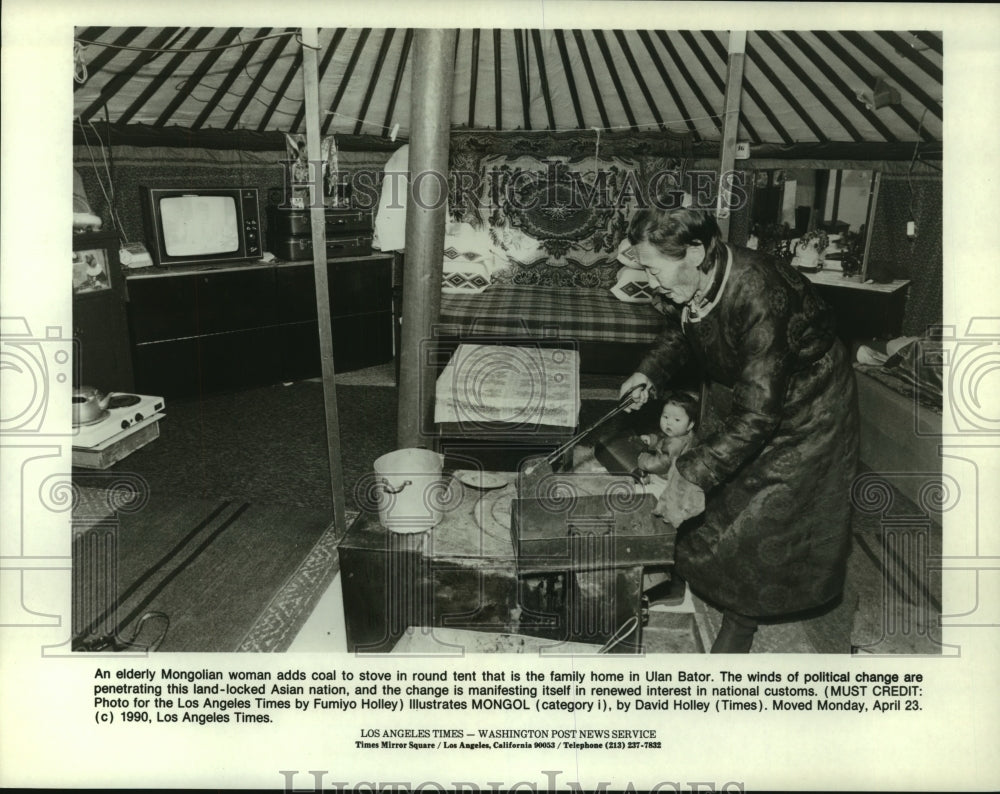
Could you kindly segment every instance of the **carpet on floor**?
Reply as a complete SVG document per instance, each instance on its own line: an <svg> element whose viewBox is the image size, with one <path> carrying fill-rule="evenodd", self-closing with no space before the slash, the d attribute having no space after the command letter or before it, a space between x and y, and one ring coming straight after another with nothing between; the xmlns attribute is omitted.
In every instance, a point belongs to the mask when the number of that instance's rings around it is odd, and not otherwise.
<svg viewBox="0 0 1000 794"><path fill-rule="evenodd" d="M108 491L76 482L78 497L73 514L74 633L81 639L98 637L111 630L118 650L141 650L153 643L158 651L202 652L248 650L269 651L286 649L336 572L333 531L326 511L221 499L204 499L151 494L140 496L136 503L100 512L93 507L108 504Z"/></svg>
<svg viewBox="0 0 1000 794"><path fill-rule="evenodd" d="M139 644L158 632L164 620L142 618L154 614L165 614L170 622L158 651L280 651L286 649L337 571L336 538L333 527L322 384L301 382L169 402L160 437L103 473L76 469L73 482L84 496L73 522L79 526L95 503L104 504L115 530L116 568L109 612L100 623L129 639L142 622ZM394 387L361 385L337 387L347 523L358 513L354 488L364 481L377 457L396 448L397 391ZM128 483L143 502L141 509L107 510L107 501L116 497L107 483ZM584 401L580 422L591 421L607 410L607 401Z"/></svg>
<svg viewBox="0 0 1000 794"><path fill-rule="evenodd" d="M852 519L852 548L843 597L826 610L811 616L761 622L755 637L751 653L802 653L880 655L940 655L944 647L941 632L941 580L930 561L940 553L941 526L920 513L916 506L897 492L895 503L911 507L912 521L902 521L855 510ZM709 648L721 624L722 614L700 599L698 605L699 625L704 631L703 641Z"/></svg>
<svg viewBox="0 0 1000 794"><path fill-rule="evenodd" d="M159 439L115 465L114 471L135 473L145 479L151 493L285 505L325 510L332 516L332 504L322 385L314 382L300 382L190 399L169 400ZM347 502L352 502L352 486L369 471L375 458L395 448L396 389L389 387L350 386L337 388L342 464Z"/></svg>
<svg viewBox="0 0 1000 794"><path fill-rule="evenodd" d="M332 524L321 536L305 558L292 575L278 590L261 613L256 618L236 648L240 652L282 652L287 650L305 622L311 615L316 604L333 580L339 568L336 528ZM359 514L355 511L348 511L346 518L348 524Z"/></svg>
<svg viewBox="0 0 1000 794"><path fill-rule="evenodd" d="M160 438L113 466L113 471L141 476L152 493L324 509L332 513L322 384L306 381L184 400L168 400ZM394 386L337 386L337 399L341 444L341 461L348 509L357 509L359 502L354 491L378 457L397 448L397 391ZM614 404L610 400L583 400L580 415L581 427L593 422Z"/></svg>
<svg viewBox="0 0 1000 794"><path fill-rule="evenodd" d="M897 506L893 516L856 511L853 526L853 552L848 572L857 590L859 606L853 629L852 646L856 653L878 655L888 654L911 655L941 654L945 646L942 635L942 583L940 565L935 563L942 555L942 526L897 491L893 504Z"/></svg>
<svg viewBox="0 0 1000 794"><path fill-rule="evenodd" d="M114 466L111 475L140 477L149 495L149 505L134 515L122 515L120 579L129 591L119 613L133 622L154 608L172 610L177 617L161 650L281 650L336 570L335 538L328 531L332 514L321 383L300 382L190 400L169 400L160 438ZM834 611L814 619L762 626L755 651L787 652L940 653L940 583L928 573L926 560L940 553L940 526L923 519L915 507L912 521L856 512L847 597ZM397 390L390 386L340 385L337 389L342 464L348 512L359 508L354 489L371 470L374 459L396 448ZM579 425L586 428L609 409L614 400L583 400ZM706 606L704 624L711 627L719 616ZM615 422L635 422L641 418L620 417ZM911 504L898 493L895 504ZM201 543L206 547L188 559Z"/></svg>

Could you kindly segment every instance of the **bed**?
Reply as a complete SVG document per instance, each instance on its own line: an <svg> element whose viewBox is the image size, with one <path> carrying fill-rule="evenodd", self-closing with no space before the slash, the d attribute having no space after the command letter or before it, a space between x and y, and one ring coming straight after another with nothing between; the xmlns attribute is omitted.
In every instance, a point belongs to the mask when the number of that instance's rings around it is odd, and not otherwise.
<svg viewBox="0 0 1000 794"><path fill-rule="evenodd" d="M861 423L860 438L860 455L862 463L871 470L883 474L902 493L925 510L932 502L926 489L940 482L942 465L940 452L942 425L942 346L939 341L926 337L913 340L878 364L866 358L867 363L855 363Z"/></svg>
<svg viewBox="0 0 1000 794"><path fill-rule="evenodd" d="M663 315L650 303L623 303L606 288L550 287L510 284L496 284L480 294L442 294L440 335L445 338L466 339L478 336L524 337L574 342L579 352L581 372L592 374L630 374L649 345L656 337L662 325Z"/></svg>

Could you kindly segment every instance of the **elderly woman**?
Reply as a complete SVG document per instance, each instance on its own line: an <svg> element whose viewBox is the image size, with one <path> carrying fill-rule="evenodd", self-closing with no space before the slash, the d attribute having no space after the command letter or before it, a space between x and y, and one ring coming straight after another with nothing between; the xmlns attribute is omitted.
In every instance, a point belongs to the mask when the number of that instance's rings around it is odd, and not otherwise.
<svg viewBox="0 0 1000 794"><path fill-rule="evenodd" d="M622 388L622 395L642 384L633 411L666 383L681 366L693 359L709 382L732 387L732 406L714 427L707 425L671 469L656 512L678 527L676 569L699 595L723 610L723 623L711 652L749 652L759 618L787 617L831 607L842 594L850 545L850 488L857 464L858 422L855 383L845 348L835 335L832 315L800 273L759 253L725 244L715 219L705 211L683 208L642 210L633 218L628 237L652 284L668 299L666 324L658 341Z"/></svg>

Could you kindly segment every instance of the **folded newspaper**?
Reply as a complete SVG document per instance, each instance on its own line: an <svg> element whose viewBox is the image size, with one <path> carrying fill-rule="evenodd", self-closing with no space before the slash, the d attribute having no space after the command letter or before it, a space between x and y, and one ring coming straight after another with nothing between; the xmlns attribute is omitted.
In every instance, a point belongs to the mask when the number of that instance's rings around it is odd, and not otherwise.
<svg viewBox="0 0 1000 794"><path fill-rule="evenodd" d="M577 351L526 346L508 346L464 344L459 346L437 380L435 418L436 423L504 423L521 426L542 425L573 428L577 425L580 407L579 378L579 361Z"/></svg>

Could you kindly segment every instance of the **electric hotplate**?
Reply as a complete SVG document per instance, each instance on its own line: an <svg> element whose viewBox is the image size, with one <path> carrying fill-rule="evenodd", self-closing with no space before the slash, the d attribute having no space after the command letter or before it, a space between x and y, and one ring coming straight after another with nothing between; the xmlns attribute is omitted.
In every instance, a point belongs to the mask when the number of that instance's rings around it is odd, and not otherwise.
<svg viewBox="0 0 1000 794"><path fill-rule="evenodd" d="M141 422L165 411L165 402L163 397L125 393L112 393L109 397L108 408L100 420L91 424L74 426L73 447L91 448L99 445L116 435L125 432Z"/></svg>

